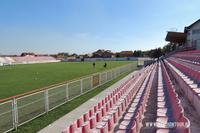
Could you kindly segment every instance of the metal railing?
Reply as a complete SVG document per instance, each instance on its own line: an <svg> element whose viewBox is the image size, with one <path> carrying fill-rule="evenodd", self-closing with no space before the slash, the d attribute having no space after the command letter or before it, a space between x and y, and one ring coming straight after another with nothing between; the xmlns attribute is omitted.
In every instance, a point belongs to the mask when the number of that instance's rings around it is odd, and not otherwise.
<svg viewBox="0 0 200 133"><path fill-rule="evenodd" d="M17 128L18 127L50 111L83 94L90 91L99 86L104 84L109 81L117 77L123 73L134 70L134 64L129 64L124 66L109 70L104 72L93 74L87 77L82 78L78 80L73 81L57 86L44 90L23 96L22 97L14 98L8 101L1 103L0 104L0 133L2 133L10 131Z"/></svg>

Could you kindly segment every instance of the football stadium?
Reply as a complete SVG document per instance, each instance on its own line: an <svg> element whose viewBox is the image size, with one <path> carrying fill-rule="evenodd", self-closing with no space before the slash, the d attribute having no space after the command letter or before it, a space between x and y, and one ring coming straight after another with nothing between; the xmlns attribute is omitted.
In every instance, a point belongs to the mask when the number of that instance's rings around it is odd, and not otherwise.
<svg viewBox="0 0 200 133"><path fill-rule="evenodd" d="M25 1L26 0L10 1L2 0L0 3L0 133L200 133L200 20L197 12L200 12L199 6L200 2L195 0L193 3L186 1L179 2L171 0L159 2L154 0L148 2L134 0L114 1L95 0L59 1L51 0L47 1L43 0L39 1L35 0Z"/></svg>

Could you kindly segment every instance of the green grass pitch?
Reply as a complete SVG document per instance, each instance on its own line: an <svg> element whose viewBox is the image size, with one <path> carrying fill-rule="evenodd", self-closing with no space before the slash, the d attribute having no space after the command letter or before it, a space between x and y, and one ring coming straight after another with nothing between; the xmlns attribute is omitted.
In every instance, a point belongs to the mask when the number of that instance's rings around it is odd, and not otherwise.
<svg viewBox="0 0 200 133"><path fill-rule="evenodd" d="M0 67L0 99L4 98L18 94L48 86L54 84L84 76L94 73L111 69L112 68L118 67L129 63L133 63L133 61L111 61L107 62L107 69L103 68L104 63L103 61L101 62L96 62L96 68L93 68L92 63L93 62L63 62L55 63L33 64L20 65L10 66L6 66Z"/></svg>

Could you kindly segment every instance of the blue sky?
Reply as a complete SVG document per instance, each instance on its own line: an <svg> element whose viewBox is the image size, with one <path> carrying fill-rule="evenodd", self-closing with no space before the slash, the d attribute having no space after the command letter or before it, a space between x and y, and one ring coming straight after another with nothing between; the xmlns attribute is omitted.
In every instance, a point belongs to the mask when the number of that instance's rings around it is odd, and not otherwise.
<svg viewBox="0 0 200 133"><path fill-rule="evenodd" d="M120 0L0 0L0 54L19 54L23 52L50 53L65 52L74 53L89 53L99 49L108 49L113 51L132 50L147 50L153 48L160 47L166 44L164 40L166 35L166 31L172 30L183 31L184 27L199 19L200 7L199 9L200 1L198 0Z"/></svg>

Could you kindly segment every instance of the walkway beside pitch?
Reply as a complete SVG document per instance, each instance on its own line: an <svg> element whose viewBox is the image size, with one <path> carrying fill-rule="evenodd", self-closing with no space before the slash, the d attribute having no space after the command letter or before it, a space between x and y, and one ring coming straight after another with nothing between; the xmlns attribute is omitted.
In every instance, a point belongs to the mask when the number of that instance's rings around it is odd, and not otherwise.
<svg viewBox="0 0 200 133"><path fill-rule="evenodd" d="M72 123L82 115L95 105L105 97L109 94L116 88L119 86L136 72L137 71L134 71L111 86L105 90L89 100L84 103L75 109L68 113L66 115L55 121L51 124L46 127L38 132L39 133L61 133L61 131Z"/></svg>

